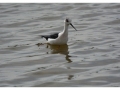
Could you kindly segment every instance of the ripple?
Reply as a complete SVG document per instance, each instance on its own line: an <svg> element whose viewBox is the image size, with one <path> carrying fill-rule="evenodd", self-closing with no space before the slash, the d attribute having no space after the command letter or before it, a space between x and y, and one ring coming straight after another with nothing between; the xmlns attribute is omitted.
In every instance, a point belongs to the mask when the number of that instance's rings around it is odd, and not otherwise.
<svg viewBox="0 0 120 90"><path fill-rule="evenodd" d="M71 6L65 6L57 10L60 11L67 11L73 9L73 7Z"/></svg>
<svg viewBox="0 0 120 90"><path fill-rule="evenodd" d="M111 6L103 7L106 9L115 9L120 8L120 5L113 5L115 6Z"/></svg>
<svg viewBox="0 0 120 90"><path fill-rule="evenodd" d="M119 24L120 24L119 13L120 4L114 3L116 4L111 4L81 3L77 3L71 4L67 3L63 4L64 3L56 4L57 3L49 4L50 3L44 4L15 4L17 3L11 4L5 4L1 3L0 6L0 66L0 86L4 87L13 86L18 87L23 86L46 87L67 87L71 86L75 87L92 86L97 86L102 87L107 86L119 86L120 79L120 59L119 61L120 55L120 34L119 36L120 31ZM72 22L78 31L73 31L73 29L70 25L69 30L69 42L65 45L50 45L46 44L46 40L40 38L40 35L52 33L59 32L63 30L63 20L66 16L72 19Z"/></svg>
<svg viewBox="0 0 120 90"><path fill-rule="evenodd" d="M41 20L49 21L52 20L58 20L62 17L60 16L55 16L57 17L53 16L55 17L51 16L46 16L48 17L42 17Z"/></svg>
<svg viewBox="0 0 120 90"><path fill-rule="evenodd" d="M95 9L95 8L87 6L85 6L83 7L77 8L77 10L88 10Z"/></svg>
<svg viewBox="0 0 120 90"><path fill-rule="evenodd" d="M120 24L120 19L111 21L104 23L107 25L113 25Z"/></svg>
<svg viewBox="0 0 120 90"><path fill-rule="evenodd" d="M101 13L94 13L90 14L86 14L81 16L83 18L87 18L94 17L102 15Z"/></svg>

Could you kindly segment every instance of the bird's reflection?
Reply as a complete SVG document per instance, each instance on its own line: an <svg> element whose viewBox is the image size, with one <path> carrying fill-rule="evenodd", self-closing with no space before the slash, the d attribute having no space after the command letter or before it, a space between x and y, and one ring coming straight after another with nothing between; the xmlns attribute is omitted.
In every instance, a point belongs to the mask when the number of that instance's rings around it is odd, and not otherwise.
<svg viewBox="0 0 120 90"><path fill-rule="evenodd" d="M67 63L71 63L73 61L69 58L72 56L69 55L68 46L67 44L63 45L53 45L47 44L37 43L39 44L35 44L39 47L42 45L46 45L46 48L50 50L46 53L48 54L52 53L50 54L61 54L65 55L65 60L67 60ZM68 75L67 79L70 80L72 80L74 77L74 75L70 75L72 74ZM68 66L67 67L66 65L67 70L70 69L72 68ZM50 51L50 52L49 53L49 51Z"/></svg>
<svg viewBox="0 0 120 90"><path fill-rule="evenodd" d="M68 45L67 44L63 45L53 45L47 44L47 47L45 47L51 49L51 53L54 54L58 54L59 53L65 55L66 60L70 63L71 62L72 62L70 58L72 56L69 56Z"/></svg>

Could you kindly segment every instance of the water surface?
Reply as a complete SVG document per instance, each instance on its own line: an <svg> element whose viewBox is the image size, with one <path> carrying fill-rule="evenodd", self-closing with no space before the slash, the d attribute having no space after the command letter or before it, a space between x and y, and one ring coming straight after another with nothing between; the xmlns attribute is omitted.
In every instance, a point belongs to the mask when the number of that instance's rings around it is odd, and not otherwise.
<svg viewBox="0 0 120 90"><path fill-rule="evenodd" d="M16 86L20 86L25 87L23 86L44 87L81 87L94 86L92 87L99 86L103 87L106 86L120 86L120 3L108 4L110 3L103 4L95 3L91 4L85 3L87 4L81 3L67 4L55 4L57 3L49 4L16 4L17 3L11 4L2 4L1 2L0 7L0 87ZM50 45L44 44L46 42L45 39L41 39L40 35L44 34L48 34L56 32L59 32L63 30L64 20L66 16L72 19L72 24L76 27L78 31L76 31L71 27L69 27L69 40L67 45L58 46L54 45Z"/></svg>

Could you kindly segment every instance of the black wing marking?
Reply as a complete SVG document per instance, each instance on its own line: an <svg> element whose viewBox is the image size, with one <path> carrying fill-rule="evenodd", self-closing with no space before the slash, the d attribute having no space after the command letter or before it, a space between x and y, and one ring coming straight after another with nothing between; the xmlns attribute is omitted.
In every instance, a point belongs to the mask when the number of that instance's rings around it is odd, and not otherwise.
<svg viewBox="0 0 120 90"><path fill-rule="evenodd" d="M57 38L59 33L53 33L55 34L47 35L41 35L41 37L46 39L47 40L49 39L47 38L56 39Z"/></svg>

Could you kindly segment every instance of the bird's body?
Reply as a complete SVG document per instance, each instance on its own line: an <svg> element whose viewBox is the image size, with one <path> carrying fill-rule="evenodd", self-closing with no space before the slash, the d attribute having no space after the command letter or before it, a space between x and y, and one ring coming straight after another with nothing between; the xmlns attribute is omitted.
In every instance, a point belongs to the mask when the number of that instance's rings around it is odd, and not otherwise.
<svg viewBox="0 0 120 90"><path fill-rule="evenodd" d="M62 44L66 44L68 40L68 36L67 33L66 33L60 32L62 33L58 33L58 37L56 39L50 38L48 39L47 43L60 45Z"/></svg>
<svg viewBox="0 0 120 90"><path fill-rule="evenodd" d="M42 39L44 37L47 41L47 43L54 45L58 45L67 44L68 38L68 28L70 24L76 31L76 28L71 24L71 20L69 19L65 19L64 23L64 27L63 31L59 33L55 33L50 35L41 35Z"/></svg>

